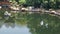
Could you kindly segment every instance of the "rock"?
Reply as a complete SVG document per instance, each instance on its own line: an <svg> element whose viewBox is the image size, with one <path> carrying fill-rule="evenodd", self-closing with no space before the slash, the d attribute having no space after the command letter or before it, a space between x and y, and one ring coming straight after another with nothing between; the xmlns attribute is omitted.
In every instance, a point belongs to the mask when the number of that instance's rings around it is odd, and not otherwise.
<svg viewBox="0 0 60 34"><path fill-rule="evenodd" d="M15 7L11 6L10 8L13 10L21 10L17 7Z"/></svg>
<svg viewBox="0 0 60 34"><path fill-rule="evenodd" d="M11 13L7 13L9 12L7 11L3 14L6 16L11 16Z"/></svg>
<svg viewBox="0 0 60 34"><path fill-rule="evenodd" d="M21 8L22 11L28 11L28 8Z"/></svg>

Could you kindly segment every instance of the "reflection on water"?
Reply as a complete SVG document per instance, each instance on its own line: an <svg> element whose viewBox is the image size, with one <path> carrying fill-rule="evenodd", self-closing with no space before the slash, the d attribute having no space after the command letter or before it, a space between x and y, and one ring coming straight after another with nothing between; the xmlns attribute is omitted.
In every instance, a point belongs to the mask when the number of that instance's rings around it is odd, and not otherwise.
<svg viewBox="0 0 60 34"><path fill-rule="evenodd" d="M33 14L28 16L30 16L29 19L30 21L28 22L28 28L30 29L30 31L32 34L60 34L60 19L54 16L48 15L48 14L42 14L42 15L39 15L39 14ZM32 19L30 19L31 17ZM32 17L31 16L32 16Z"/></svg>
<svg viewBox="0 0 60 34"><path fill-rule="evenodd" d="M15 22L12 17L11 21L10 18L7 20L0 20L0 34L30 34L29 30L26 25L24 26L19 25L16 23Z"/></svg>
<svg viewBox="0 0 60 34"><path fill-rule="evenodd" d="M11 12L11 16L4 16L4 11L1 12L0 10L1 14L0 12L0 34L60 34L60 18L56 17L57 16L52 16L47 14L33 13L31 13L31 14L27 12L28 13L24 12L12 13Z"/></svg>
<svg viewBox="0 0 60 34"><path fill-rule="evenodd" d="M29 34L29 30L26 26L22 27L19 27L15 26L14 28L8 27L10 28L6 28L4 24L0 29L0 34Z"/></svg>

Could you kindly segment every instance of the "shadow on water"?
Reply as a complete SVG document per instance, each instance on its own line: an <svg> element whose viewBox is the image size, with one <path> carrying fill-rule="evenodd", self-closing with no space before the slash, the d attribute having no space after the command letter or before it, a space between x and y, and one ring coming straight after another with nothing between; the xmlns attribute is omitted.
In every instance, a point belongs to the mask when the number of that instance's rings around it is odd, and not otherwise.
<svg viewBox="0 0 60 34"><path fill-rule="evenodd" d="M9 27L15 28L16 24L19 26L20 25L25 26L25 24L27 28L28 27L30 32L32 33L30 34L60 34L60 18L56 17L57 16L52 16L48 14L44 14L34 13L28 14L30 13L25 13L21 12L13 15L12 13L13 17L10 17L10 16L6 18L8 19L4 18L4 14L3 16L4 12L0 13L0 14L0 27L1 29L2 25L4 25L8 28ZM0 10L0 12L1 12L1 11ZM29 34L29 33L28 32L28 34Z"/></svg>

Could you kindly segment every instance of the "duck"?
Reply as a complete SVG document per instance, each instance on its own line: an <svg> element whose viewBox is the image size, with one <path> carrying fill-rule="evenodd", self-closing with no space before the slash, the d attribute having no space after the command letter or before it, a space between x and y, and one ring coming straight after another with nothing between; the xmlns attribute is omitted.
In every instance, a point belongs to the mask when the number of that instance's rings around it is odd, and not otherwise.
<svg viewBox="0 0 60 34"><path fill-rule="evenodd" d="M2 8L0 5L0 10Z"/></svg>
<svg viewBox="0 0 60 34"><path fill-rule="evenodd" d="M44 23L42 20L40 23L41 26L45 24Z"/></svg>

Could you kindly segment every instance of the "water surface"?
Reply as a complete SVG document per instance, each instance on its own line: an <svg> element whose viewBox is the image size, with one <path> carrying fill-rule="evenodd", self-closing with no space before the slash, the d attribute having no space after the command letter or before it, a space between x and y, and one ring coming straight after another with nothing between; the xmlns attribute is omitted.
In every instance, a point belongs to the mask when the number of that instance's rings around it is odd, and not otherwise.
<svg viewBox="0 0 60 34"><path fill-rule="evenodd" d="M48 14L44 14L36 13L30 13L26 12L28 13L25 12L21 13L22 12L18 13L14 14L16 13L12 13L12 16L4 16L4 13L3 15L4 12L1 12L0 15L0 34L60 34L60 18L55 16L52 16Z"/></svg>

